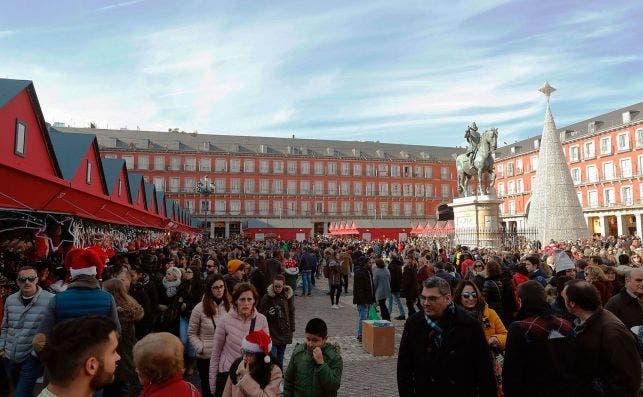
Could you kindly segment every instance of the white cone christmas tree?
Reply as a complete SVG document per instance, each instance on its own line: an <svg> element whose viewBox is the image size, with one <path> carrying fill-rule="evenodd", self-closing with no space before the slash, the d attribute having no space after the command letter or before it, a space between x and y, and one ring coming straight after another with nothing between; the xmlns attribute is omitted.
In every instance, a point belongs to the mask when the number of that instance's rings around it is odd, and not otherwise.
<svg viewBox="0 0 643 397"><path fill-rule="evenodd" d="M547 106L543 131L540 144L538 168L532 191L527 223L528 227L536 229L538 238L543 244L547 244L550 240L565 241L589 238L589 231L576 192L566 160L561 143L550 108L550 95L556 90L547 83L539 90L547 96Z"/></svg>

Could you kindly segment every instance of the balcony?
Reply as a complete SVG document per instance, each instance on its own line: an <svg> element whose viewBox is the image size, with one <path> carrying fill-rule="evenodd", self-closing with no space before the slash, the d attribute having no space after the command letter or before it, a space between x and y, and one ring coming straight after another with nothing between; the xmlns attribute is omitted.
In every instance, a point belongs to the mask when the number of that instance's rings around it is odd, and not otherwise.
<svg viewBox="0 0 643 397"><path fill-rule="evenodd" d="M190 164L185 164L184 167L184 171L196 171L196 165Z"/></svg>

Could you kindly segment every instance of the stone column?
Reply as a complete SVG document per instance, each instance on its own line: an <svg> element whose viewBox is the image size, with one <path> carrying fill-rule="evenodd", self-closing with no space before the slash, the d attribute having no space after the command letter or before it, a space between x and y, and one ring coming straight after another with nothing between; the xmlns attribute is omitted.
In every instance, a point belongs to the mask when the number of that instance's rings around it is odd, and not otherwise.
<svg viewBox="0 0 643 397"><path fill-rule="evenodd" d="M636 235L640 237L641 238L643 238L643 214L639 213L637 213L636 215L635 213L636 225Z"/></svg>
<svg viewBox="0 0 643 397"><path fill-rule="evenodd" d="M225 238L229 238L230 236L230 228L229 221L225 221L225 230L224 234Z"/></svg>
<svg viewBox="0 0 643 397"><path fill-rule="evenodd" d="M599 217L601 226L601 235L604 237L608 236L609 230L607 220L607 216L603 215Z"/></svg>
<svg viewBox="0 0 643 397"><path fill-rule="evenodd" d="M617 224L618 236L622 236L626 235L624 216L619 214L617 215L616 216L617 220Z"/></svg>

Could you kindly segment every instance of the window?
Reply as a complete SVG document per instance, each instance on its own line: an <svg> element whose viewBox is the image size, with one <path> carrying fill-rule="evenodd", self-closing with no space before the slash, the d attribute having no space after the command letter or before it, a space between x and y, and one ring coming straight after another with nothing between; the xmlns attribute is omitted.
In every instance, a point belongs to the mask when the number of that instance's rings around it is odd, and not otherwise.
<svg viewBox="0 0 643 397"><path fill-rule="evenodd" d="M400 177L400 166L398 165L391 165L391 177Z"/></svg>
<svg viewBox="0 0 643 397"><path fill-rule="evenodd" d="M433 178L433 168L430 166L425 166L424 169L424 175L425 179L429 179Z"/></svg>
<svg viewBox="0 0 643 397"><path fill-rule="evenodd" d="M260 215L268 215L269 213L269 201L265 200L261 200L260 202L259 200L259 211Z"/></svg>
<svg viewBox="0 0 643 397"><path fill-rule="evenodd" d="M327 174L330 175L335 175L337 172L336 163L334 162L329 162L327 165Z"/></svg>
<svg viewBox="0 0 643 397"><path fill-rule="evenodd" d="M367 182L366 185L366 196L374 196L375 194L375 183L373 182Z"/></svg>
<svg viewBox="0 0 643 397"><path fill-rule="evenodd" d="M530 158L530 170L535 172L538 168L538 164L539 160L538 156L534 156Z"/></svg>
<svg viewBox="0 0 643 397"><path fill-rule="evenodd" d="M195 179L190 177L186 177L184 181L184 188L186 191L191 193L195 191L196 183Z"/></svg>
<svg viewBox="0 0 643 397"><path fill-rule="evenodd" d="M350 195L350 182L346 181L342 181L340 184L340 193L339 191L340 196L346 196Z"/></svg>
<svg viewBox="0 0 643 397"><path fill-rule="evenodd" d="M443 185L441 186L442 198L447 198L451 197L451 187L448 185Z"/></svg>
<svg viewBox="0 0 643 397"><path fill-rule="evenodd" d="M513 162L509 162L508 164L507 162L507 176L514 176L514 164Z"/></svg>
<svg viewBox="0 0 643 397"><path fill-rule="evenodd" d="M516 162L516 173L517 175L522 174L523 170L523 163L522 159L517 159Z"/></svg>
<svg viewBox="0 0 643 397"><path fill-rule="evenodd" d="M86 169L86 182L87 184L91 184L92 178L92 165L91 161L88 160L87 162Z"/></svg>
<svg viewBox="0 0 643 397"><path fill-rule="evenodd" d="M495 164L495 170L497 178L501 178L504 177L504 168L503 164Z"/></svg>
<svg viewBox="0 0 643 397"><path fill-rule="evenodd" d="M171 157L170 162L170 170L175 171L179 171L180 169L180 165L181 161L180 157Z"/></svg>
<svg viewBox="0 0 643 397"><path fill-rule="evenodd" d="M301 174L304 175L309 175L310 173L310 162L306 162L301 162Z"/></svg>
<svg viewBox="0 0 643 397"><path fill-rule="evenodd" d="M317 202L315 202L315 210L316 214L320 215L323 214L324 210L324 203L319 201Z"/></svg>
<svg viewBox="0 0 643 397"><path fill-rule="evenodd" d="M241 210L241 204L240 200L230 200L230 215L239 215Z"/></svg>
<svg viewBox="0 0 643 397"><path fill-rule="evenodd" d="M322 181L315 181L314 186L314 193L317 195L323 195L324 193L324 182Z"/></svg>
<svg viewBox="0 0 643 397"><path fill-rule="evenodd" d="M610 155L612 152L611 141L611 137L604 137L600 139L600 149L601 155Z"/></svg>
<svg viewBox="0 0 643 397"><path fill-rule="evenodd" d="M449 179L449 168L447 167L441 167L441 179Z"/></svg>
<svg viewBox="0 0 643 397"><path fill-rule="evenodd" d="M246 200L244 203L244 213L247 215L253 215L255 211L255 201L253 200Z"/></svg>
<svg viewBox="0 0 643 397"><path fill-rule="evenodd" d="M323 175L324 171L324 166L323 162L315 162L314 165L314 174L317 175Z"/></svg>
<svg viewBox="0 0 643 397"><path fill-rule="evenodd" d="M342 215L350 215L350 202L346 201L343 201L341 204L342 209L341 210Z"/></svg>
<svg viewBox="0 0 643 397"><path fill-rule="evenodd" d="M421 166L415 166L414 171L414 177L417 178L421 178L423 174L423 167Z"/></svg>
<svg viewBox="0 0 643 397"><path fill-rule="evenodd" d="M165 189L165 178L163 177L154 177L153 179L153 183L155 186L157 191L164 191Z"/></svg>
<svg viewBox="0 0 643 397"><path fill-rule="evenodd" d="M331 195L337 195L337 182L335 181L328 181L327 184L328 190L328 194Z"/></svg>
<svg viewBox="0 0 643 397"><path fill-rule="evenodd" d="M282 174L284 171L284 165L283 161L279 160L274 160L273 163L273 173L280 174Z"/></svg>
<svg viewBox="0 0 643 397"><path fill-rule="evenodd" d="M304 194L307 195L311 193L311 186L310 181L300 181L300 194Z"/></svg>
<svg viewBox="0 0 643 397"><path fill-rule="evenodd" d="M215 181L215 192L218 193L225 193L226 191L226 179L224 178L216 178Z"/></svg>
<svg viewBox="0 0 643 397"><path fill-rule="evenodd" d="M594 208L598 207L599 203L598 202L598 195L597 191L593 190L592 191L588 191L588 203L590 207Z"/></svg>
<svg viewBox="0 0 643 397"><path fill-rule="evenodd" d="M614 179L614 170L613 163L611 162L605 162L607 163L603 163L603 179L609 181L613 179Z"/></svg>
<svg viewBox="0 0 643 397"><path fill-rule="evenodd" d="M179 192L180 186L180 179L177 177L170 177L169 182L169 191L174 193Z"/></svg>
<svg viewBox="0 0 643 397"><path fill-rule="evenodd" d="M378 168L377 175L377 176L382 177L387 177L388 175L388 165L386 164L378 164L377 170Z"/></svg>
<svg viewBox="0 0 643 397"><path fill-rule="evenodd" d="M633 204L633 200L632 187L630 186L625 186L621 187L621 192L622 204L625 205L631 205Z"/></svg>
<svg viewBox="0 0 643 397"><path fill-rule="evenodd" d="M393 202L391 208L391 212L393 216L400 216L400 203L398 202Z"/></svg>
<svg viewBox="0 0 643 397"><path fill-rule="evenodd" d="M367 215L370 216L374 216L376 215L375 204L374 202L367 202Z"/></svg>
<svg viewBox="0 0 643 397"><path fill-rule="evenodd" d="M200 209L202 214L204 214L210 211L210 204L209 200L203 199L200 202Z"/></svg>
<svg viewBox="0 0 643 397"><path fill-rule="evenodd" d="M297 181L293 180L288 180L287 183L287 194L289 195L293 195L297 194Z"/></svg>
<svg viewBox="0 0 643 397"><path fill-rule="evenodd" d="M636 148L643 148L643 128L640 128L635 131L635 142Z"/></svg>
<svg viewBox="0 0 643 397"><path fill-rule="evenodd" d="M296 215L297 211L297 202L295 201L288 201L288 214L289 216L293 216Z"/></svg>
<svg viewBox="0 0 643 397"><path fill-rule="evenodd" d="M413 185L409 183L410 184L404 184L403 187L403 194L405 197L409 197L413 196ZM421 184L416 184L416 185L420 186L424 186Z"/></svg>
<svg viewBox="0 0 643 397"><path fill-rule="evenodd" d="M616 203L615 192L613 188L609 188L604 190L604 205L608 206L612 206Z"/></svg>
<svg viewBox="0 0 643 397"><path fill-rule="evenodd" d="M392 183L391 186L391 195L394 196L401 196L401 185L398 183Z"/></svg>
<svg viewBox="0 0 643 397"><path fill-rule="evenodd" d="M122 155L121 158L125 161L127 170L131 170L134 169L134 156L130 155Z"/></svg>
<svg viewBox="0 0 643 397"><path fill-rule="evenodd" d="M512 199L512 201L509 201L508 207L509 205L509 211L507 212L512 215L516 213L515 203Z"/></svg>
<svg viewBox="0 0 643 397"><path fill-rule="evenodd" d="M296 174L297 170L297 162L295 161L288 161L287 164L287 173L291 175Z"/></svg>
<svg viewBox="0 0 643 397"><path fill-rule="evenodd" d="M283 184L282 180L276 179L278 180L273 180L272 186L272 190L273 194L282 194L283 190Z"/></svg>
<svg viewBox="0 0 643 397"><path fill-rule="evenodd" d="M577 198L579 202L580 205L583 206L583 196L582 191L577 191Z"/></svg>
<svg viewBox="0 0 643 397"><path fill-rule="evenodd" d="M405 202L403 205L404 216L411 216L412 214L412 203L408 202Z"/></svg>
<svg viewBox="0 0 643 397"><path fill-rule="evenodd" d="M421 183L417 183L419 184L415 184L415 196L418 197L424 197L425 195L425 185ZM431 185L426 185L429 186Z"/></svg>
<svg viewBox="0 0 643 397"><path fill-rule="evenodd" d="M361 182L354 182L353 185L353 194L356 196L361 196L362 194L362 186L363 186Z"/></svg>
<svg viewBox="0 0 643 397"><path fill-rule="evenodd" d="M510 195L515 194L515 183L513 180L509 180L507 184L507 193Z"/></svg>
<svg viewBox="0 0 643 397"><path fill-rule="evenodd" d="M155 156L154 159L154 170L165 170L165 158L162 156Z"/></svg>
<svg viewBox="0 0 643 397"><path fill-rule="evenodd" d="M517 179L516 182L516 193L519 194L523 193L524 192L524 188L523 181L522 179Z"/></svg>
<svg viewBox="0 0 643 397"><path fill-rule="evenodd" d="M388 196L388 183L384 182L380 182L382 183L379 183L379 195L382 196Z"/></svg>
<svg viewBox="0 0 643 397"><path fill-rule="evenodd" d="M261 179L260 182L260 193L263 194L268 194L269 192L269 180L265 179Z"/></svg>
<svg viewBox="0 0 643 397"><path fill-rule="evenodd" d="M629 134L627 133L622 133L617 136L617 149L618 151L622 151L629 150L630 147L629 142Z"/></svg>
<svg viewBox="0 0 643 397"><path fill-rule="evenodd" d="M196 158L187 158L184 166L185 171L196 171Z"/></svg>
<svg viewBox="0 0 643 397"><path fill-rule="evenodd" d="M253 194L255 189L255 181L252 179L246 179L244 182L244 193L249 194Z"/></svg>
<svg viewBox="0 0 643 397"><path fill-rule="evenodd" d="M580 160L579 151L579 147L577 146L571 146L569 150L570 150L570 162L576 162Z"/></svg>
<svg viewBox="0 0 643 397"><path fill-rule="evenodd" d="M354 202L353 206L354 212L355 215L360 216L362 215L363 209L363 203L361 202Z"/></svg>
<svg viewBox="0 0 643 397"><path fill-rule="evenodd" d="M639 155L638 158L638 174L639 176L643 176L643 155ZM643 183L640 185L643 186Z"/></svg>
<svg viewBox="0 0 643 397"><path fill-rule="evenodd" d="M211 159L207 158L201 158L199 161L199 171L202 171L207 172L211 171Z"/></svg>
<svg viewBox="0 0 643 397"><path fill-rule="evenodd" d="M416 215L419 216L425 215L424 214L424 204L421 202L417 203L416 204Z"/></svg>
<svg viewBox="0 0 643 397"><path fill-rule="evenodd" d="M215 162L215 172L226 172L227 170L227 160L225 159L216 159Z"/></svg>
<svg viewBox="0 0 643 397"><path fill-rule="evenodd" d="M595 165L591 165L586 167L586 170L588 182L593 183L598 182L598 176L597 169Z"/></svg>
<svg viewBox="0 0 643 397"><path fill-rule="evenodd" d="M350 175L350 164L348 163L341 163L341 165L340 172L342 176L346 176Z"/></svg>
<svg viewBox="0 0 643 397"><path fill-rule="evenodd" d="M503 182L499 182L497 186L497 192L498 196L503 196L504 194L504 184Z"/></svg>
<svg viewBox="0 0 643 397"><path fill-rule="evenodd" d="M139 155L138 158L138 170L148 170L149 168L149 157L146 155Z"/></svg>
<svg viewBox="0 0 643 397"><path fill-rule="evenodd" d="M594 141L589 141L584 144L584 158L586 159L590 159L595 157L595 148Z"/></svg>
<svg viewBox="0 0 643 397"><path fill-rule="evenodd" d="M230 183L231 187L230 192L233 193L240 193L240 179L236 178L232 178L231 180L230 178Z"/></svg>
<svg viewBox="0 0 643 397"><path fill-rule="evenodd" d="M20 121L16 121L15 135L14 150L14 154L24 157L25 156L26 136L26 125Z"/></svg>
<svg viewBox="0 0 643 397"><path fill-rule="evenodd" d="M300 202L301 210L301 214L305 216L306 216L310 215L310 203L307 201L302 201Z"/></svg>
<svg viewBox="0 0 643 397"><path fill-rule="evenodd" d="M631 159L629 158L624 158L620 160L621 176L623 178L633 177L632 176L632 170Z"/></svg>
<svg viewBox="0 0 643 397"><path fill-rule="evenodd" d="M432 198L434 195L434 189L433 184L426 184L425 187L425 197L430 198Z"/></svg>
<svg viewBox="0 0 643 397"><path fill-rule="evenodd" d="M230 162L230 171L234 173L236 173L240 172L241 163L240 159L231 159ZM231 213L232 211L232 202L231 204Z"/></svg>
<svg viewBox="0 0 643 397"><path fill-rule="evenodd" d="M367 164L366 167L366 176L374 176L374 168L373 164Z"/></svg>
<svg viewBox="0 0 643 397"><path fill-rule="evenodd" d="M411 178L413 176L412 173L412 166L408 165L404 165L406 166L403 166L403 177L407 178Z"/></svg>
<svg viewBox="0 0 643 397"><path fill-rule="evenodd" d="M226 201L224 200L216 200L215 203L215 214L218 215L224 215L226 212Z"/></svg>
<svg viewBox="0 0 643 397"><path fill-rule="evenodd" d="M380 201L379 206L380 217L387 216L388 214L388 203L386 202L381 202Z"/></svg>
<svg viewBox="0 0 643 397"><path fill-rule="evenodd" d="M361 164L353 164L353 176L361 176L362 172L362 168Z"/></svg>
<svg viewBox="0 0 643 397"><path fill-rule="evenodd" d="M188 210L190 214L193 214L195 209L195 204L194 200L184 200L184 204L186 209Z"/></svg>
<svg viewBox="0 0 643 397"><path fill-rule="evenodd" d="M244 172L247 173L254 173L255 171L255 160L253 159L245 159L244 162Z"/></svg>
<svg viewBox="0 0 643 397"><path fill-rule="evenodd" d="M335 215L337 212L337 203L334 201L330 201L326 204L328 204L328 211L329 215Z"/></svg>
<svg viewBox="0 0 643 397"><path fill-rule="evenodd" d="M260 160L259 165L259 172L263 174L265 174L269 172L269 161L267 160Z"/></svg>

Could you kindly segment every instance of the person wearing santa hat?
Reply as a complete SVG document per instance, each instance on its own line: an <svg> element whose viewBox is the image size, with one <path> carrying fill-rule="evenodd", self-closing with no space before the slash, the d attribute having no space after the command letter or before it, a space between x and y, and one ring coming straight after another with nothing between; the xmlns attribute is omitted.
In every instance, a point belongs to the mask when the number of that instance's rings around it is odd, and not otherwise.
<svg viewBox="0 0 643 397"><path fill-rule="evenodd" d="M94 315L109 317L117 326L119 335L121 330L117 312L117 307L113 297L110 293L102 290L98 280L101 276L105 264L99 256L93 250L77 248L69 251L65 258L65 265L69 270L72 278L67 290L57 294L51 299L48 307L43 316L38 332L34 338L34 349L39 352L44 346L47 336L55 324L65 320Z"/></svg>
<svg viewBox="0 0 643 397"><path fill-rule="evenodd" d="M234 361L230 369L230 374L227 380L223 393L223 397L243 397L258 396L275 397L280 396L280 392L279 388L283 378L282 371L279 366L275 357L271 355L272 343L269 335L263 330L258 330L250 333L242 340L242 350L243 356Z"/></svg>

